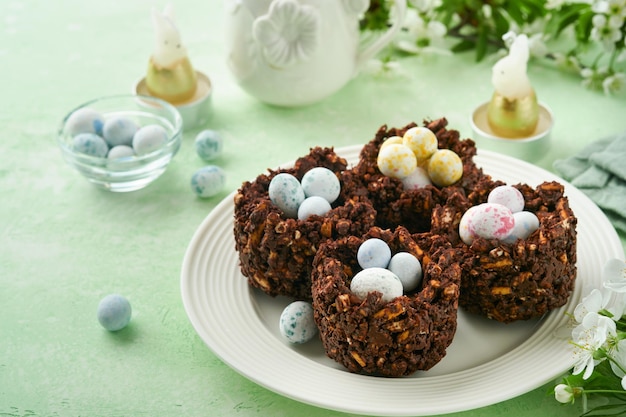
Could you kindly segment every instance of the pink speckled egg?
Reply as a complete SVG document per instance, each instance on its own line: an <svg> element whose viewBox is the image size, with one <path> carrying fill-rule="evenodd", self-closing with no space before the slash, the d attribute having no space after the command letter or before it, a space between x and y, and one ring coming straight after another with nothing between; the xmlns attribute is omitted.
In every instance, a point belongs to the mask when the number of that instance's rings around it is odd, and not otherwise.
<svg viewBox="0 0 626 417"><path fill-rule="evenodd" d="M514 213L521 212L524 208L525 202L522 193L517 188L506 185L495 187L489 194L487 202L501 204L509 208Z"/></svg>
<svg viewBox="0 0 626 417"><path fill-rule="evenodd" d="M468 226L469 232L486 239L504 239L510 235L515 225L515 220L512 211L507 207L503 205L495 203L484 203L476 206L476 212L471 215Z"/></svg>
<svg viewBox="0 0 626 417"><path fill-rule="evenodd" d="M468 209L463 215L460 221L459 226L459 235L462 241L467 245L471 245L474 240L477 236L475 233L473 225L473 216L476 214L478 206L473 206Z"/></svg>

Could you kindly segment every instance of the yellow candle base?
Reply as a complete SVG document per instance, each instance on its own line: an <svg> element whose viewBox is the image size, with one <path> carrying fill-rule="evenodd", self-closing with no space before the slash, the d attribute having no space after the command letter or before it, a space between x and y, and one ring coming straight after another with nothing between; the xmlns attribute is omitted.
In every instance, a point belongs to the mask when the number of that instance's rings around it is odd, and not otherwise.
<svg viewBox="0 0 626 417"><path fill-rule="evenodd" d="M185 101L194 96L197 86L197 80L196 73L191 64L188 58L184 58L171 67L159 67L150 59L146 76L146 86L151 96L160 98L173 104L177 104Z"/></svg>
<svg viewBox="0 0 626 417"><path fill-rule="evenodd" d="M513 139L527 137L535 131L539 118L539 107L534 90L531 94L521 99L509 99L496 92L493 95L487 110L487 117L489 125L493 131L497 135L501 137Z"/></svg>

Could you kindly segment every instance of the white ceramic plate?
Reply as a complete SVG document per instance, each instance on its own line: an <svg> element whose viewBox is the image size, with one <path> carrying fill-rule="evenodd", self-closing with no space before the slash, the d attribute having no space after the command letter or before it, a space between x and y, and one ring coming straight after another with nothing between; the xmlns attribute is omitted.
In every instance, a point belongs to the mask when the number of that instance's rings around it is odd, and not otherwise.
<svg viewBox="0 0 626 417"><path fill-rule="evenodd" d="M194 328L211 350L227 364L251 380L275 392L302 402L329 409L355 413L384 416L416 416L441 414L477 408L509 399L543 385L566 371L573 365L566 312L571 312L582 296L600 283L599 273L607 258L623 258L623 250L617 234L603 213L580 191L549 172L517 159L481 150L475 161L487 173L510 184L522 182L535 186L546 180L557 180L566 185L566 194L578 219L578 275L576 288L568 304L539 320L505 325L459 311L457 334L445 358L429 371L419 371L410 377L395 379L374 377L352 374L325 356L320 342L316 340L301 346L294 346L282 340L278 331L278 319L282 310L291 300L284 298L271 298L249 286L245 277L240 272L233 236L233 195L229 196L212 211L198 228L189 245L182 265L181 290L185 309ZM354 146L335 150L351 163L356 163L361 146Z"/></svg>

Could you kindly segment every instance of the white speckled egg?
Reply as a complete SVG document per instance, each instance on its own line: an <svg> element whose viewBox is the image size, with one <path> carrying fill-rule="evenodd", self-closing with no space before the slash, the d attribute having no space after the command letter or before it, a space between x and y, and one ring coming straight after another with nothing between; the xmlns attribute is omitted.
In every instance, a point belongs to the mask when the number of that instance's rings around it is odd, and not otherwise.
<svg viewBox="0 0 626 417"><path fill-rule="evenodd" d="M414 171L417 166L417 160L412 150L401 144L391 144L380 150L377 159L377 165L382 174L395 178L402 179L410 175Z"/></svg>
<svg viewBox="0 0 626 417"><path fill-rule="evenodd" d="M296 177L287 173L281 173L273 177L269 185L268 191L269 197L273 204L274 204L283 211L286 217L293 218L297 218L299 206L305 200L305 195L302 186Z"/></svg>
<svg viewBox="0 0 626 417"><path fill-rule="evenodd" d="M133 120L127 117L121 116L117 116L106 119L102 129L103 137L110 147L121 145L131 146L134 135L139 129L139 125Z"/></svg>
<svg viewBox="0 0 626 417"><path fill-rule="evenodd" d="M412 150L418 160L423 160L427 159L437 151L438 147L438 141L434 133L429 129L425 127L418 127L420 126L408 129L403 136L403 144Z"/></svg>
<svg viewBox="0 0 626 417"><path fill-rule="evenodd" d="M306 198L300 205L298 209L298 220L305 220L312 215L324 216L328 212L331 210L331 205L327 200L322 197L318 196L312 196Z"/></svg>
<svg viewBox="0 0 626 417"><path fill-rule="evenodd" d="M442 187L451 185L461 179L463 172L463 163L459 156L453 151L446 149L442 149L436 151L431 157L428 163L428 173L432 182L438 186Z"/></svg>
<svg viewBox="0 0 626 417"><path fill-rule="evenodd" d="M413 254L406 252L400 252L393 255L388 266L388 270L394 273L400 280L405 292L411 291L417 288L421 281L422 277L422 269L420 261Z"/></svg>
<svg viewBox="0 0 626 417"><path fill-rule="evenodd" d="M223 189L226 180L226 176L224 172L219 166L209 165L198 170L194 173L191 179L191 188L199 197L206 198L211 197L219 193Z"/></svg>
<svg viewBox="0 0 626 417"><path fill-rule="evenodd" d="M101 113L91 108L83 107L71 113L66 122L66 131L71 137L81 133L94 133L101 136L104 123L104 118Z"/></svg>
<svg viewBox="0 0 626 417"><path fill-rule="evenodd" d="M470 232L486 239L497 239L501 240L509 236L513 229L515 224L513 214L509 208L500 204L492 203L484 203L477 206L476 211L470 218L468 227Z"/></svg>
<svg viewBox="0 0 626 417"><path fill-rule="evenodd" d="M382 301L388 302L403 294L403 290L402 283L398 277L392 272L384 268L368 268L360 271L353 276L350 286L350 290L361 299L366 298L367 294L374 291L379 291L382 295Z"/></svg>
<svg viewBox="0 0 626 417"><path fill-rule="evenodd" d="M539 220L535 214L531 212L527 211L518 211L520 212L513 213L515 225L510 235L502 240L506 243L512 244L518 239L524 239L528 238L531 234L539 228L540 224Z"/></svg>
<svg viewBox="0 0 626 417"><path fill-rule="evenodd" d="M391 258L391 250L386 242L377 238L371 238L364 241L360 246L357 252L357 260L362 269L377 267L382 268L387 267Z"/></svg>
<svg viewBox="0 0 626 417"><path fill-rule="evenodd" d="M509 208L514 213L521 212L524 208L525 202L522 193L516 188L511 186L503 185L495 188L489 193L487 202L501 204Z"/></svg>
<svg viewBox="0 0 626 417"><path fill-rule="evenodd" d="M408 176L402 179L403 186L404 190L416 190L420 188L423 188L428 185L432 185L432 182L426 170L420 167L416 167L416 169Z"/></svg>
<svg viewBox="0 0 626 417"><path fill-rule="evenodd" d="M118 145L111 148L108 153L107 158L111 160L131 157L135 155L133 148L129 146L125 145Z"/></svg>
<svg viewBox="0 0 626 417"><path fill-rule="evenodd" d="M306 197L317 196L324 198L327 202L331 204L338 198L341 189L339 180L335 174L330 169L323 167L315 167L306 172L301 180L301 184Z"/></svg>
<svg viewBox="0 0 626 417"><path fill-rule="evenodd" d="M302 301L295 301L285 307L280 317L279 324L279 329L282 336L291 343L296 344L302 344L312 339L317 334L318 330L314 321L314 316L313 309L310 303Z"/></svg>
<svg viewBox="0 0 626 417"><path fill-rule="evenodd" d="M463 215L460 221L459 226L459 234L462 241L467 245L471 245L474 240L477 236L474 231L473 226L473 221L472 217L477 211L477 206L473 206L468 209Z"/></svg>
<svg viewBox="0 0 626 417"><path fill-rule="evenodd" d="M137 155L143 155L158 150L166 144L168 139L168 134L165 128L160 125L153 124L141 127L135 134L132 141L132 146Z"/></svg>
<svg viewBox="0 0 626 417"><path fill-rule="evenodd" d="M403 138L399 136L392 136L384 140L379 149L379 152L386 147L393 144L403 144Z"/></svg>
<svg viewBox="0 0 626 417"><path fill-rule="evenodd" d="M96 157L105 158L109 149L105 140L101 137L94 133L81 133L73 137L73 150L77 152Z"/></svg>
<svg viewBox="0 0 626 417"><path fill-rule="evenodd" d="M223 147L223 140L221 136L217 131L207 129L201 131L196 135L194 143L197 155L203 160L208 161L215 159L221 155Z"/></svg>

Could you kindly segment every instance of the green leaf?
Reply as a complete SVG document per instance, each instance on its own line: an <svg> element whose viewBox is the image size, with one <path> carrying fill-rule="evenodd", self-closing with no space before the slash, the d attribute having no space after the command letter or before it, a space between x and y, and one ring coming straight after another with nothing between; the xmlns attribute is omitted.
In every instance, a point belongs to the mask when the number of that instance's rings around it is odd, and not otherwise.
<svg viewBox="0 0 626 417"><path fill-rule="evenodd" d="M488 32L485 26L479 26L478 37L476 44L476 61L479 62L485 57L487 53L488 43Z"/></svg>
<svg viewBox="0 0 626 417"><path fill-rule="evenodd" d="M580 16L576 23L575 29L576 33L576 39L580 42L586 42L589 40L593 24L592 23L592 19L595 13L591 10L588 10Z"/></svg>
<svg viewBox="0 0 626 417"><path fill-rule="evenodd" d="M457 53L464 52L473 49L475 46L475 42L468 40L463 40L458 43L454 45L451 49L452 52Z"/></svg>

